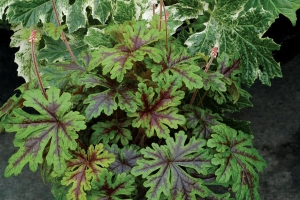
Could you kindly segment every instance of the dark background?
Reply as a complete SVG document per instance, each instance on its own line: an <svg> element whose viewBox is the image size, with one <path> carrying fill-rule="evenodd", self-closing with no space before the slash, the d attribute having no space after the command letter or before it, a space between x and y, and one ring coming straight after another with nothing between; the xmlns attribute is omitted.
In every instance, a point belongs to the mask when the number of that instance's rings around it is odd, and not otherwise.
<svg viewBox="0 0 300 200"><path fill-rule="evenodd" d="M261 199L266 200L296 200L300 199L300 93L300 24L298 19L297 24L294 28L290 21L281 14L265 35L274 39L276 43L281 44L281 50L273 52L274 58L282 65L283 78L276 78L271 81L272 86L270 87L263 85L258 81L248 90L253 96L252 101L255 107L244 109L239 113L232 115L237 119L243 119L251 122L251 127L255 135L254 145L266 160L268 164L268 168L260 176L260 189ZM0 133L0 200L15 200L19 199L28 200L46 200L54 199L50 191L52 186L44 184L40 177L40 172L33 173L29 170L27 164L19 176L4 179L3 174L9 158L18 149L13 147L13 142L14 134ZM0 107L4 104L8 98L14 94L14 89L19 86L24 82L23 78L17 76L17 66L14 62L14 54L18 48L9 48L10 38L12 32L5 27L0 27ZM300 9L296 13L299 20Z"/></svg>

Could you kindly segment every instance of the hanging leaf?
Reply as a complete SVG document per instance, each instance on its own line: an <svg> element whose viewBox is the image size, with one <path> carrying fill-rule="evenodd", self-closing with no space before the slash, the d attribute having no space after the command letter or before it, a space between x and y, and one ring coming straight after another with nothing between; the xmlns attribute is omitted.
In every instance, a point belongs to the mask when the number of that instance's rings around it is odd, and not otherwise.
<svg viewBox="0 0 300 200"><path fill-rule="evenodd" d="M215 173L217 177L216 176L216 180L221 183L233 183L233 191L236 192L236 199L250 199L252 200L259 199L258 188L258 175L256 171L262 172L264 167L266 167L266 163L262 157L259 154L256 149L252 147L252 140L253 136L245 134L241 131L237 131L225 125L218 125L211 127L215 134L212 134L212 139L209 139L207 145L208 147L215 148L217 152L212 160L213 165L220 166Z"/></svg>
<svg viewBox="0 0 300 200"><path fill-rule="evenodd" d="M105 169L102 173L100 173L98 178L97 181L93 181L92 184L92 189L91 193L92 195L89 199L113 200L126 199L133 199L131 198L130 198L135 190L136 190L135 185L135 180L133 176L125 173L119 174L115 174L111 172L109 172Z"/></svg>
<svg viewBox="0 0 300 200"><path fill-rule="evenodd" d="M183 168L191 168L202 174L206 173L206 167L210 165L209 157L201 147L205 144L204 140L196 140L193 136L187 144L187 137L183 131L181 131L175 135L175 140L169 136L166 140L166 145L159 146L155 143L152 143L152 148L148 147L141 150L144 158L137 161L138 166L133 167L132 174L136 176L142 175L142 177L147 179L144 183L144 187L150 187L146 195L147 199L159 200L162 193L171 199L180 199L184 200L189 199L196 199L196 194L204 198L208 193L208 189L203 184L203 180L194 178L187 173Z"/></svg>
<svg viewBox="0 0 300 200"><path fill-rule="evenodd" d="M137 102L135 94L134 95L135 87L131 84L125 82L119 83L115 80L107 80L103 78L98 78L99 81L98 84L104 87L109 88L101 93L90 94L87 99L83 100L85 104L89 104L86 109L86 116L87 120L89 120L100 115L102 111L107 115L111 115L119 106L122 110L135 111L137 108ZM85 81L84 78L80 80ZM117 97L118 101L115 101ZM96 84L96 82L93 83Z"/></svg>
<svg viewBox="0 0 300 200"><path fill-rule="evenodd" d="M131 133L128 129L124 128L127 127L131 124L131 120L128 120L124 122L122 122L116 119L111 120L113 121L99 122L91 127L93 128L91 129L95 130L92 134L91 138L90 140L92 144L96 144L100 142L104 143L105 144L112 143L116 143L115 144L120 140L123 146L128 145L130 139L131 141L132 139Z"/></svg>
<svg viewBox="0 0 300 200"><path fill-rule="evenodd" d="M79 148L74 154L75 158L68 161L67 166L67 170L61 182L63 185L67 185L73 184L69 191L67 195L68 199L85 200L86 198L86 191L91 190L91 181L98 181L98 176L103 173L105 173L104 169L108 167L115 160L114 155L107 152L103 150L103 144L100 143L94 146L92 145L89 147L87 152L84 150Z"/></svg>
<svg viewBox="0 0 300 200"><path fill-rule="evenodd" d="M125 33L123 33L124 40L121 44L117 44L114 48L108 48L100 47L98 51L95 51L92 55L96 58L92 60L93 66L103 65L103 74L111 73L111 78L113 79L117 78L118 83L122 81L127 70L129 70L133 67L133 63L138 61L142 61L146 55L147 55L156 62L161 62L161 53L160 49L148 46L146 46L164 37L163 33L155 29L147 29L146 22L144 21L138 21L131 25L127 25L124 27Z"/></svg>
<svg viewBox="0 0 300 200"><path fill-rule="evenodd" d="M165 44L158 45L157 49L158 48L162 49L163 53L163 61L157 64L150 62L149 61L147 67L151 69L152 73L152 80L157 81L162 79L166 79L170 73L178 75L178 79L179 77L191 91L194 88L202 88L203 84L201 76L197 75L195 72L199 71L200 67L196 64L197 63L193 60L201 58L198 56L191 56L186 52L186 48L177 43L176 45L172 43L167 51L163 45Z"/></svg>
<svg viewBox="0 0 300 200"><path fill-rule="evenodd" d="M197 138L208 139L213 132L211 128L211 127L220 123L219 121L222 121L222 117L221 117L217 114L212 114L211 110L205 109L205 110L201 108L195 106L189 105L184 105L182 110L186 111L185 116L187 120L187 128L192 128L192 132L195 137Z"/></svg>
<svg viewBox="0 0 300 200"><path fill-rule="evenodd" d="M66 168L66 161L70 159L71 157L69 150L74 150L77 146L76 139L78 138L77 131L86 129L84 117L77 112L69 111L72 105L70 101L71 95L68 93L64 93L60 96L60 90L56 88L52 87L46 91L48 97L47 101L40 90L33 90L26 91L23 95L25 102L22 104L27 107L35 109L40 114L30 114L20 109L15 109L10 117L7 117L3 123L6 131L9 132L16 132L14 143L15 147L20 147L17 153L14 154L9 160L9 164L5 171L5 177L9 177L13 174L18 175L26 163L29 163L29 166L32 171L36 171L39 164L43 163L45 158L48 166L53 166L53 170L58 174L62 174ZM50 148L45 151L46 146L49 142ZM46 158L42 157L44 153Z"/></svg>
<svg viewBox="0 0 300 200"><path fill-rule="evenodd" d="M118 174L122 174L124 172L128 174L132 169L133 167L137 165L136 163L138 159L142 158L141 154L139 150L139 147L134 145L126 146L125 147L121 149L115 144L112 145L112 146L108 148L108 151L113 154L116 158L116 160L110 165L109 170L114 172Z"/></svg>
<svg viewBox="0 0 300 200"><path fill-rule="evenodd" d="M178 109L176 106L180 104L180 100L184 97L184 91L175 91L181 87L181 83L179 79L175 76L171 77L170 75L166 82L162 81L158 83L158 87L159 86L156 90L158 96L154 101L153 98L155 93L152 87L147 87L145 83L140 83L138 88L139 92L136 93L136 96L139 106L136 112L133 112L126 114L130 117L135 117L132 123L132 127L139 127L146 128L146 133L148 137L152 137L155 133L160 138L168 138L170 131L166 124L171 128L178 128L178 125L182 125L185 123L185 119L183 115L178 114Z"/></svg>
<svg viewBox="0 0 300 200"><path fill-rule="evenodd" d="M274 59L271 52L279 49L279 45L275 44L271 39L261 37L269 27L274 18L270 13L258 7L259 8L250 9L241 15L238 15L247 1L245 0L235 2L227 0L225 1L218 1L215 5L214 9L211 13L209 21L206 24L205 30L194 34L185 42L189 49L193 53L202 52L208 55L211 48L218 44L220 53L224 52L229 54L235 53L241 60L242 78L244 83L251 85L257 77L263 82L262 83L270 85L270 79L276 76L281 77L282 76L279 64ZM198 23L202 20L198 19ZM258 67L262 65L262 69Z"/></svg>
<svg viewBox="0 0 300 200"><path fill-rule="evenodd" d="M296 12L300 7L300 1L298 0L255 0L251 1L248 1L245 6L245 10L248 10L254 7L257 7L262 6L264 10L271 12L274 16L273 17L274 19L278 17L279 14L282 14L287 17L291 21L294 26L296 25L297 15L296 17Z"/></svg>

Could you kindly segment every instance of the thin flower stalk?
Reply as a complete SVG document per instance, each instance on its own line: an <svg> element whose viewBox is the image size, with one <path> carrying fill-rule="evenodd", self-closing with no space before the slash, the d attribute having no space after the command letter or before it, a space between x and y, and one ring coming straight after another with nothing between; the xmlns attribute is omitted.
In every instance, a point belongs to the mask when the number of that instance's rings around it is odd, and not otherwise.
<svg viewBox="0 0 300 200"><path fill-rule="evenodd" d="M35 51L34 42L37 41L36 35L37 31L35 30L34 29L30 36L28 40L31 44L31 53L34 66L35 71L40 87L45 98L48 100L48 97L45 91L45 89L42 82L39 71L37 64L37 63L35 55Z"/></svg>
<svg viewBox="0 0 300 200"><path fill-rule="evenodd" d="M214 47L211 52L211 54L210 52L211 57L205 68L204 72L207 73L208 70L211 65L212 61L217 57L218 53L218 47ZM192 105L198 92L198 89L196 89L195 92L194 92L190 102L190 105ZM204 98L207 93L207 91L206 91L199 102L198 102L197 106L199 106L202 102Z"/></svg>

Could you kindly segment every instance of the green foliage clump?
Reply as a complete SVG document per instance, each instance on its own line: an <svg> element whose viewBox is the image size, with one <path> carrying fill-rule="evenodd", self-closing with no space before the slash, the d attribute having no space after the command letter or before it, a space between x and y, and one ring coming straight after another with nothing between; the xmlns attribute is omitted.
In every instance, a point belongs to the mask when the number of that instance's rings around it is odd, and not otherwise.
<svg viewBox="0 0 300 200"><path fill-rule="evenodd" d="M15 60L19 67L18 72L28 82L18 88L22 94L10 98L0 109L1 128L8 132L16 132L14 145L20 149L10 158L4 177L19 174L27 163L33 172L40 167L49 181L53 183L52 191L56 199L149 199L153 200L168 199L259 199L259 174L267 165L252 144L253 136L247 121L238 121L226 118L226 112L236 112L243 108L252 106L249 93L242 88L243 84L250 86L258 77L262 83L270 85L270 78L281 76L280 65L272 58L272 51L280 47L270 39L261 37L280 13L285 14L294 24L296 19L295 10L300 7L300 2L290 0L284 5L276 0L271 4L266 2L239 0L170 0L165 2L149 0L97 0L87 1L37 0L33 1L5 0L0 2L0 14L5 16L15 32L10 45L20 47Z"/></svg>

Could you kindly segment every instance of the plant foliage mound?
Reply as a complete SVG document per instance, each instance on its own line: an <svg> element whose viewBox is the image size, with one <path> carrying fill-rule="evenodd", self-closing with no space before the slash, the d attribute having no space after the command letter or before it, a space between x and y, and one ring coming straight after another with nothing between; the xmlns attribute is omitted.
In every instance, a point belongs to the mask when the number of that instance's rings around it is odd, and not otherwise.
<svg viewBox="0 0 300 200"><path fill-rule="evenodd" d="M270 79L281 74L280 65L272 58L272 52L280 47L270 39L261 37L281 12L295 24L296 18L295 12L300 6L300 0L288 0L283 4L277 0L258 1L206 0L169 0L156 2L152 0L75 0L71 1L53 0L1 0L0 13L15 31L11 43L11 47L20 47L15 58L19 73L27 82L18 88L20 95L14 95L0 109L1 129L15 134L14 145L20 149L9 159L4 176L18 175L27 163L33 172L40 168L47 180L53 183L52 192L56 199L152 199L185 199L259 199L259 173L266 167L266 163L252 144L253 135L248 121L238 121L226 117L228 112L236 112L243 108L251 106L250 95L241 85L250 86L258 78L262 83L270 85Z"/></svg>

